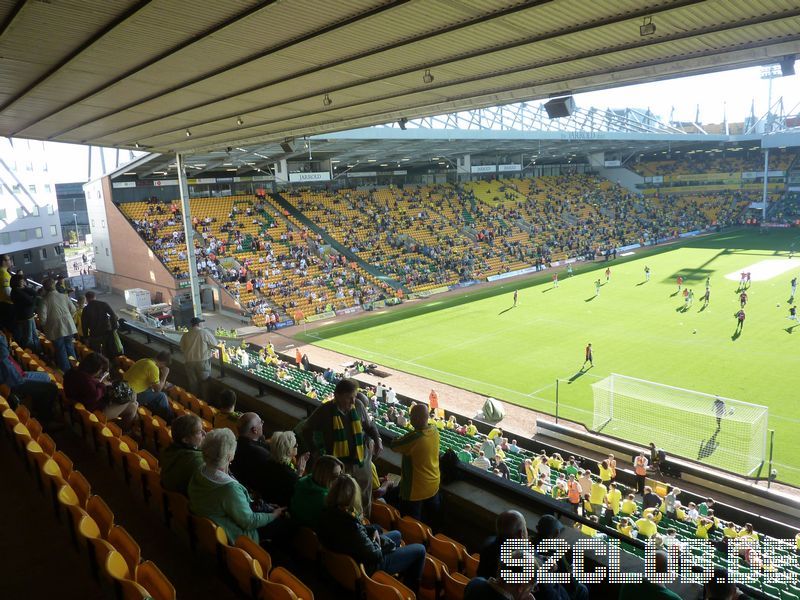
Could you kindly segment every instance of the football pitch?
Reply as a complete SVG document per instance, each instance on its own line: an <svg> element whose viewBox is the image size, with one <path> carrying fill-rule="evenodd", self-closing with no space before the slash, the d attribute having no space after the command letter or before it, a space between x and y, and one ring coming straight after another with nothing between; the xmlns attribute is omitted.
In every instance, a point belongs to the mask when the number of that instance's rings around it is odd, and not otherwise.
<svg viewBox="0 0 800 600"><path fill-rule="evenodd" d="M591 384L615 373L769 407L769 428L775 430L775 464L779 480L800 486L800 458L795 438L800 432L800 409L797 402L800 329L798 322L789 320L790 279L800 274L800 257L789 258L790 247L800 249L800 236L792 229L761 232L750 229L725 232L653 250L641 249L614 262L583 266L570 278L561 267L559 287L553 287L550 273L523 281L510 281L502 285L386 310L353 321L323 326L298 337L335 351L554 415L558 379L559 417L592 426L593 398ZM743 330L737 335L735 313L740 309L739 272L752 272ZM693 305L686 310L676 282L678 275L695 294ZM586 343L594 348L594 367L581 370ZM660 443L658 431L652 431L655 441L670 452L694 458L692 452ZM666 411L662 420L665 441L677 426ZM710 303L703 307L707 276L710 280ZM519 305L513 306L512 293L519 288ZM600 295L595 295L595 280L601 279ZM645 281L645 265L650 269L650 281ZM609 282L605 275L606 266L612 268ZM625 431L614 430L614 435L625 437Z"/></svg>

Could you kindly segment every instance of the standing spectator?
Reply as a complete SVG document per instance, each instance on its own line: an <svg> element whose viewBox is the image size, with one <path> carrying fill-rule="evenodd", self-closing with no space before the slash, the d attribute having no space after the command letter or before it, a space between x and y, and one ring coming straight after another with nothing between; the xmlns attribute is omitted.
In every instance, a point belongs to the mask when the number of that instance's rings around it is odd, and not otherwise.
<svg viewBox="0 0 800 600"><path fill-rule="evenodd" d="M19 345L37 353L41 353L41 348L34 318L37 302L37 294L33 289L27 286L27 282L24 276L15 273L10 280L11 289L10 296L13 303L14 337Z"/></svg>
<svg viewBox="0 0 800 600"><path fill-rule="evenodd" d="M100 352L109 358L114 358L118 353L111 341L110 336L117 327L117 316L107 303L96 299L94 291L88 291L85 296L87 303L83 310L81 320L83 337L87 338L88 346L96 352Z"/></svg>
<svg viewBox="0 0 800 600"><path fill-rule="evenodd" d="M653 492L652 488L649 486L645 486L642 501L642 507L643 511L651 508L655 509L661 506L662 501L659 495Z"/></svg>
<svg viewBox="0 0 800 600"><path fill-rule="evenodd" d="M345 466L345 471L356 479L362 494L362 506L368 517L372 493L372 456L380 453L383 447L379 432L369 415L362 401L356 397L358 392L358 382L351 379L343 379L338 382L335 388L333 401L324 403L311 414L300 429L305 446L318 456L324 454L332 455L341 460Z"/></svg>
<svg viewBox="0 0 800 600"><path fill-rule="evenodd" d="M390 447L402 455L400 490L401 508L404 514L429 523L436 520L439 509L439 488L440 484L439 455L440 434L437 427L428 423L427 409L422 403L413 406L410 412L410 419L414 430L394 440Z"/></svg>
<svg viewBox="0 0 800 600"><path fill-rule="evenodd" d="M7 253L0 256L0 328L5 327L12 328L14 320L14 313L13 302L11 298L11 273L8 271L11 266L11 257Z"/></svg>
<svg viewBox="0 0 800 600"><path fill-rule="evenodd" d="M648 460L643 452L641 452L634 458L634 470L636 478L637 488L637 493L644 494L648 463Z"/></svg>
<svg viewBox="0 0 800 600"><path fill-rule="evenodd" d="M218 342L212 333L200 325L206 321L200 317L193 317L190 321L190 329L181 337L180 344L181 350L184 355L186 373L190 390L200 398L209 399L207 383L211 376L211 359L213 355L213 351L217 348Z"/></svg>
<svg viewBox="0 0 800 600"><path fill-rule="evenodd" d="M77 332L73 317L75 311L75 307L67 295L56 291L53 279L46 279L43 284L45 293L40 312L40 318L45 336L54 344L56 352L56 361L60 369L65 373L71 369L70 356L78 360L73 344L74 336Z"/></svg>
<svg viewBox="0 0 800 600"><path fill-rule="evenodd" d="M676 513L675 506L677 499L681 492L680 489L671 486L668 492L664 499L665 511L666 516L671 519L675 519Z"/></svg>
<svg viewBox="0 0 800 600"><path fill-rule="evenodd" d="M11 391L23 401L30 397L32 411L35 417L47 427L55 425L53 421L53 409L55 405L58 393L58 387L51 380L48 373L36 371L24 371L11 356L5 335L0 332L0 384L8 385Z"/></svg>
<svg viewBox="0 0 800 600"><path fill-rule="evenodd" d="M434 411L438 411L439 407L439 399L437 391L435 389L431 389L429 396L429 405L430 409Z"/></svg>
<svg viewBox="0 0 800 600"><path fill-rule="evenodd" d="M69 403L73 405L80 401L90 413L99 410L110 420L120 418L123 431L130 431L136 417L138 405L129 387L125 390L119 389L111 390L108 380L109 372L109 363L105 357L97 353L91 353L83 358L77 367L68 371L64 377L64 393Z"/></svg>
<svg viewBox="0 0 800 600"><path fill-rule="evenodd" d="M205 434L200 417L194 414L186 414L178 417L174 420L171 427L173 443L167 448L163 450L160 456L161 478L162 487L166 490L173 491L186 495L191 478L203 465L203 458L199 447L204 438Z"/></svg>
<svg viewBox="0 0 800 600"><path fill-rule="evenodd" d="M166 395L163 390L167 384L166 380L170 371L169 367L171 360L169 351L160 351L154 359L143 358L135 362L123 376L137 395L137 400L139 404L146 407L169 422L172 420L173 414Z"/></svg>
<svg viewBox="0 0 800 600"><path fill-rule="evenodd" d="M76 304L77 302L76 310L73 316L73 319L75 323L79 339L83 339L82 316L83 310L86 305L86 298L84 294L79 294L76 298Z"/></svg>
<svg viewBox="0 0 800 600"><path fill-rule="evenodd" d="M418 592L426 555L425 548L422 544L408 544L399 546L401 540L400 531L391 531L380 534L377 529L363 525L360 501L363 494L354 478L348 475L341 475L334 483L326 499L326 506L320 517L318 531L320 540L325 547L331 551L349 555L358 563L362 563L369 576L378 569L391 573L399 573L405 584L414 592Z"/></svg>
<svg viewBox="0 0 800 600"><path fill-rule="evenodd" d="M201 444L204 465L193 475L188 487L188 493L191 511L196 515L210 519L225 530L228 540L235 540L243 534L256 542L260 541L259 530L275 521L284 514L285 508L279 508L271 512L254 512L251 508L251 499L245 487L229 474L229 468L236 452L236 439L229 429L219 429L208 432Z"/></svg>

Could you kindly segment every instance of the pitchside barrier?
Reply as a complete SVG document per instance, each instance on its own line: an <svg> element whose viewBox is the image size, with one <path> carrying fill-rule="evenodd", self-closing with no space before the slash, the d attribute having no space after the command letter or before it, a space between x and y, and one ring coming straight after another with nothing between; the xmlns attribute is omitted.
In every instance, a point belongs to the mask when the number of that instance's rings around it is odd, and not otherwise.
<svg viewBox="0 0 800 600"><path fill-rule="evenodd" d="M592 384L594 403L592 431L646 445L652 442L670 454L747 476L752 476L764 466L767 458L768 407L616 374L612 375Z"/></svg>

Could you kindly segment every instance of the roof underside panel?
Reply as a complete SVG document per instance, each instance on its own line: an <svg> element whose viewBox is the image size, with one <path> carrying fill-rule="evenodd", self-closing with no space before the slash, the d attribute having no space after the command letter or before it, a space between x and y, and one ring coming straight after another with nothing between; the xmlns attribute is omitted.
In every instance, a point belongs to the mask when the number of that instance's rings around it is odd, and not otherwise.
<svg viewBox="0 0 800 600"><path fill-rule="evenodd" d="M52 0L19 4L14 0L0 0L0 113L0 135L125 147L143 146L160 152L201 150L329 132L452 111L755 64L769 64L800 51L800 7L796 0L670 0L595 2L580 0L340 0L331 3L314 0L194 0L189 11L183 0ZM657 33L641 37L639 29L644 19L652 19Z"/></svg>

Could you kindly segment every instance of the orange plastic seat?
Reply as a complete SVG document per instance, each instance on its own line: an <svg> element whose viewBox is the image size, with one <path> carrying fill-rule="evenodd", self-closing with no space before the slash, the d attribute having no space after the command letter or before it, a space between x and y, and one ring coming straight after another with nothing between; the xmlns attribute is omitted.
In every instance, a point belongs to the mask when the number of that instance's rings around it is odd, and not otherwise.
<svg viewBox="0 0 800 600"><path fill-rule="evenodd" d="M189 503L188 498L177 492L164 491L163 494L166 500L166 510L168 518L168 524L183 531L189 531L191 525Z"/></svg>
<svg viewBox="0 0 800 600"><path fill-rule="evenodd" d="M477 576L477 572L480 562L480 555L477 553L472 554L472 555L465 553L463 557L464 561L464 574L467 578L471 579Z"/></svg>
<svg viewBox="0 0 800 600"><path fill-rule="evenodd" d="M72 471L67 477L67 482L75 492L79 499L80 506L85 508L91 495L91 486L86 478L78 471Z"/></svg>
<svg viewBox="0 0 800 600"><path fill-rule="evenodd" d="M294 575L286 569L282 567L275 567L269 575L269 580L274 583L286 586L290 589L299 600L314 600L313 592Z"/></svg>
<svg viewBox="0 0 800 600"><path fill-rule="evenodd" d="M456 572L460 571L462 558L461 552L455 544L438 536L433 536L429 538L428 553L442 561L450 572Z"/></svg>
<svg viewBox="0 0 800 600"><path fill-rule="evenodd" d="M246 536L239 536L235 541L235 547L242 549L249 554L252 558L258 562L264 577L268 577L272 569L272 562L270 554L260 545Z"/></svg>
<svg viewBox="0 0 800 600"><path fill-rule="evenodd" d="M318 560L320 545L317 535L313 530L307 527L301 527L296 532L292 540L294 551L301 557L312 562L316 562Z"/></svg>
<svg viewBox="0 0 800 600"><path fill-rule="evenodd" d="M411 517L404 516L396 521L396 529L401 533L403 540L406 544L417 543L427 545L429 537L431 537L432 533L429 527L423 523Z"/></svg>
<svg viewBox="0 0 800 600"><path fill-rule="evenodd" d="M380 526L386 531L390 531L395 529L395 523L398 518L399 520L399 513L391 506L383 502L374 502L371 504L370 519L371 522Z"/></svg>
<svg viewBox="0 0 800 600"><path fill-rule="evenodd" d="M442 579L444 595L444 600L463 600L465 588L471 579L460 573L455 573L451 574L446 571L442 572Z"/></svg>
<svg viewBox="0 0 800 600"><path fill-rule="evenodd" d="M102 498L97 495L93 495L88 498L86 505L86 511L95 521L102 537L106 539L114 523L115 518L114 514Z"/></svg>
<svg viewBox="0 0 800 600"><path fill-rule="evenodd" d="M258 583L264 576L263 572L259 563L247 552L239 547L226 545L223 549L223 553L226 567L229 574L236 582L241 592L250 597L256 597L258 592Z"/></svg>
<svg viewBox="0 0 800 600"><path fill-rule="evenodd" d="M291 589L281 584L274 583L262 577L259 581L260 591L258 596L259 600L297 600L297 597Z"/></svg>
<svg viewBox="0 0 800 600"><path fill-rule="evenodd" d="M56 445L54 441L51 436L46 433L42 433L37 440L43 451L47 456L52 456L56 449Z"/></svg>
<svg viewBox="0 0 800 600"><path fill-rule="evenodd" d="M359 565L349 555L332 552L323 546L320 553L321 562L327 573L340 585L349 591L358 594L361 586L361 573Z"/></svg>
<svg viewBox="0 0 800 600"><path fill-rule="evenodd" d="M361 581L363 585L366 600L406 600L399 590L383 581L377 581L374 577L379 575L380 571L373 574L373 577L368 576L365 571L363 565L360 565L361 575ZM393 579L390 575L383 573L389 578ZM409 598L415 598L413 592Z"/></svg>
<svg viewBox="0 0 800 600"><path fill-rule="evenodd" d="M154 600L175 600L176 596L175 588L152 561L145 561L139 565L137 576L137 582L149 592Z"/></svg>
<svg viewBox="0 0 800 600"><path fill-rule="evenodd" d="M31 417L26 424L30 435L33 440L37 440L43 431L41 423L35 418Z"/></svg>
<svg viewBox="0 0 800 600"><path fill-rule="evenodd" d="M52 458L59 466L64 477L68 477L74 468L73 461L61 451L57 450L53 453Z"/></svg>
<svg viewBox="0 0 800 600"><path fill-rule="evenodd" d="M190 516L191 524L191 533L197 549L217 557L222 562L221 546L228 545L227 535L224 530L210 519L191 514Z"/></svg>
<svg viewBox="0 0 800 600"><path fill-rule="evenodd" d="M123 556L127 564L130 573L135 579L138 567L141 561L141 550L139 545L127 531L122 526L116 525L110 529L106 540L113 546L113 548Z"/></svg>

